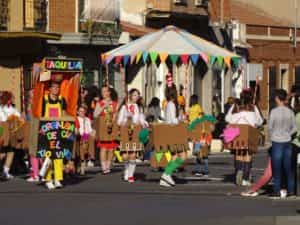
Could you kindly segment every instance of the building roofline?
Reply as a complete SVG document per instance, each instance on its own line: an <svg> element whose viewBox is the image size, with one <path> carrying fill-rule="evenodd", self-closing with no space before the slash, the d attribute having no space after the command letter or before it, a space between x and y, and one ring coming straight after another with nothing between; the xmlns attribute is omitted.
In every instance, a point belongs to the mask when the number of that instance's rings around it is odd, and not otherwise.
<svg viewBox="0 0 300 225"><path fill-rule="evenodd" d="M87 33L63 33L60 40L48 40L49 45L50 44L54 44L79 45L118 45L119 36L115 36L105 35L95 34L90 37Z"/></svg>
<svg viewBox="0 0 300 225"><path fill-rule="evenodd" d="M24 31L1 31L0 34L0 38L2 39L21 38L35 38L49 40L60 40L61 38L61 34L57 33L45 32Z"/></svg>

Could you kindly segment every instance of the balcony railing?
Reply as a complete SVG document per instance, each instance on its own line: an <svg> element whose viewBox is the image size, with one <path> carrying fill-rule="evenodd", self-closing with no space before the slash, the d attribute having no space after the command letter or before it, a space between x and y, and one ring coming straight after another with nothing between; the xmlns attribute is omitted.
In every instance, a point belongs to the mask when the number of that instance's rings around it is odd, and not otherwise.
<svg viewBox="0 0 300 225"><path fill-rule="evenodd" d="M79 32L86 33L87 33L90 35L101 35L118 36L121 32L120 27L117 21L99 21L87 20L81 19L79 23Z"/></svg>
<svg viewBox="0 0 300 225"><path fill-rule="evenodd" d="M45 0L24 0L24 30L44 31L46 31L47 21L47 1Z"/></svg>
<svg viewBox="0 0 300 225"><path fill-rule="evenodd" d="M8 26L9 16L9 0L0 0L0 30L7 30Z"/></svg>

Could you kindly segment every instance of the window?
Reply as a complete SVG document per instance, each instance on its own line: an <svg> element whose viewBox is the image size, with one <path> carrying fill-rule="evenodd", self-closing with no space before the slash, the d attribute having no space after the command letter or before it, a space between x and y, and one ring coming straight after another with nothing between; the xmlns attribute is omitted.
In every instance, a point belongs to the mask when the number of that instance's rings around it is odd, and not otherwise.
<svg viewBox="0 0 300 225"><path fill-rule="evenodd" d="M295 69L294 77L295 85L299 86L300 88L300 66L296 66Z"/></svg>
<svg viewBox="0 0 300 225"><path fill-rule="evenodd" d="M277 71L276 66L272 66L270 67L269 68L269 109L271 110L275 105L274 94L275 89L276 91L277 85Z"/></svg>
<svg viewBox="0 0 300 225"><path fill-rule="evenodd" d="M0 0L0 30L7 30L8 25L9 11L9 0Z"/></svg>
<svg viewBox="0 0 300 225"><path fill-rule="evenodd" d="M24 0L24 25L25 29L33 30L44 31L46 30L47 20L47 4L46 0Z"/></svg>
<svg viewBox="0 0 300 225"><path fill-rule="evenodd" d="M118 5L118 0L79 0L79 32L85 32L93 34L116 35L120 33L118 25L119 12ZM101 4L98 3L101 2Z"/></svg>
<svg viewBox="0 0 300 225"><path fill-rule="evenodd" d="M183 5L187 5L187 0L173 0L174 4Z"/></svg>

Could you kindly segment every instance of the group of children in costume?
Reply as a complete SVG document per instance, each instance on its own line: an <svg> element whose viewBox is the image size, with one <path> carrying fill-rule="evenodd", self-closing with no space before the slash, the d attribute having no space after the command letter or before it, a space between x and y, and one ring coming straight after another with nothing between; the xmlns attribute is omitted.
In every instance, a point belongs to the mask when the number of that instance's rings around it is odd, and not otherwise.
<svg viewBox="0 0 300 225"><path fill-rule="evenodd" d="M148 112L144 113L139 90L135 89L130 90L122 103L118 105L117 101L112 95L112 88L106 85L101 88L101 98L93 100L93 112L91 113L83 98L79 102L77 116L75 122L75 126L76 142L74 154L79 158L79 163L77 163L78 173L84 176L87 166L94 166L95 158L95 142L100 151L99 157L101 164L102 173L105 175L110 173L115 150L120 147L121 152L124 164L124 174L123 179L130 183L135 182L135 175L137 157L143 149L141 148L135 148L123 150L119 145L119 141L115 138L105 141L97 140L96 132L93 126L93 120L102 119L108 128L112 127L114 122L120 127L129 126L139 126L147 129L152 121L160 121L170 125L176 125L182 122L191 123L205 114L198 102L198 95L191 95L189 109L185 112L185 100L182 93L183 89L178 93L176 87L171 78L168 78L165 93L165 100L163 103L164 116L161 115L160 102L158 98L153 98L149 106ZM247 124L256 127L261 125L263 120L257 108L251 102L251 96L246 93L241 96L240 102L233 105L229 110L226 117L227 123L242 124ZM52 81L49 88L49 93L43 96L42 113L42 117L48 118L59 118L66 115L67 104L65 99L60 94L60 84ZM182 166L187 157L187 152L184 150L179 152L173 152L171 159L166 166L162 174L159 182L161 186L170 187L176 185L171 175ZM235 160L237 179L237 184L249 185L252 156L250 152L245 151L241 152L237 151L235 155ZM63 179L64 167L63 159L53 159L49 167L43 177L47 188L50 189L61 188ZM197 166L195 171L195 175L203 175L207 176L209 174L208 163L208 154L198 154L202 145L209 145L212 137L205 136L195 140L190 140L192 151L195 152ZM28 181L33 182L39 181L39 170L45 164L45 160L37 158L36 155L30 155L31 173ZM9 170L9 163L5 163L4 172L7 177L10 177ZM18 112L9 111L6 105L3 109L12 114ZM85 95L85 90L81 90L81 94ZM2 116L2 109L0 111L0 119ZM199 167L203 162L204 168Z"/></svg>
<svg viewBox="0 0 300 225"><path fill-rule="evenodd" d="M112 163L114 156L114 152L119 146L118 140L114 139L108 141L96 140L95 130L93 128L93 119L102 118L108 127L115 121L117 125L121 127L129 124L141 126L143 128L149 128L149 124L147 121L140 102L141 98L139 90L135 89L130 90L123 102L119 106L116 101L112 99L111 88L106 85L101 88L101 98L94 103L93 118L88 116L88 107L83 100L78 106L78 114L75 121L75 127L76 141L74 154L78 156L80 163L78 164L78 172L84 176L88 164L94 165L95 157L95 140L100 151L99 158L101 162L102 174L109 174L111 171ZM51 82L49 89L49 93L43 96L42 113L42 117L48 118L59 118L66 115L67 102L60 94L60 88L59 83ZM158 118L171 125L175 125L179 123L179 117L180 107L178 103L179 98L175 85L172 83L166 86L166 101L164 119L159 114ZM53 159L43 178L48 189L62 188L62 184L64 169L64 164L63 159ZM135 148L133 149L127 149L121 152L124 164L124 180L130 183L135 181L136 160L142 148ZM181 166L187 157L187 153L185 151L172 155L172 158L167 165L164 172L161 177L160 185L165 186L174 186L175 183L172 177L172 173ZM46 160L39 159L33 154L30 159L32 172L28 181L33 182L39 181L39 168L43 169ZM196 100L192 104L189 114L191 120L196 118L202 115L202 110Z"/></svg>

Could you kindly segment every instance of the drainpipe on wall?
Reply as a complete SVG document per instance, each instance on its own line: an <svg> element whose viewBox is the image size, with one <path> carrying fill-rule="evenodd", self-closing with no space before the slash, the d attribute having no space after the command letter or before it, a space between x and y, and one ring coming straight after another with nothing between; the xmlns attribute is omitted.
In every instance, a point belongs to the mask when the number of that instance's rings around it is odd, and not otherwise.
<svg viewBox="0 0 300 225"><path fill-rule="evenodd" d="M297 28L298 12L298 0L295 0L295 20L294 35L294 41L293 45L294 43L294 47L296 50L297 46Z"/></svg>
<svg viewBox="0 0 300 225"><path fill-rule="evenodd" d="M223 24L224 14L224 10L223 12L224 6L224 0L220 0L220 23Z"/></svg>

